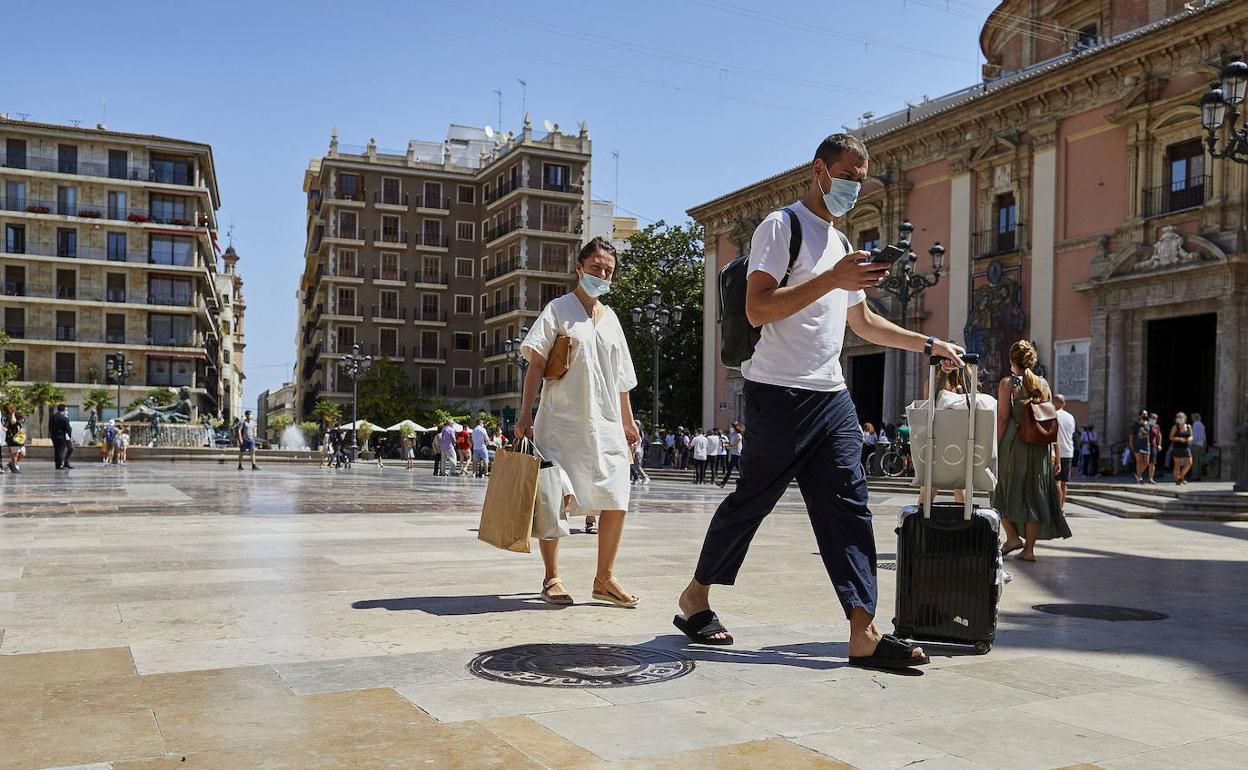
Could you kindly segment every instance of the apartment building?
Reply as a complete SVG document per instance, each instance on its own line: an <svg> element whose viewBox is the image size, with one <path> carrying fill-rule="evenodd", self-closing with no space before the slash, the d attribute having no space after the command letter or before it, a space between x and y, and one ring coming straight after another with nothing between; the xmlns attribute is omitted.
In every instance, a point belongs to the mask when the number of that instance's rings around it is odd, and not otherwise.
<svg viewBox="0 0 1248 770"><path fill-rule="evenodd" d="M108 372L119 354L134 366L121 386L123 405L152 386L189 387L200 413L221 413L223 344L214 243L219 196L211 148L206 144L165 137L0 118L0 226L3 230L0 258L2 327L13 340L3 355L19 369L17 384L52 380L66 393L70 417L86 416L80 401L91 388L118 386Z"/></svg>
<svg viewBox="0 0 1248 770"><path fill-rule="evenodd" d="M400 366L421 390L502 415L519 406L519 370L507 360L507 340L518 338L546 303L574 287L574 254L589 236L591 140L584 122L576 135L562 133L557 126L538 137L526 116L521 133L513 136L492 135L483 129L451 125L444 142L410 141L405 151L340 145L335 131L327 155L312 160L303 180L307 199L307 249L299 290L300 310L296 380L298 410L306 417L316 399L350 400L351 382L339 369L338 358L358 344L363 354L387 358Z"/></svg>

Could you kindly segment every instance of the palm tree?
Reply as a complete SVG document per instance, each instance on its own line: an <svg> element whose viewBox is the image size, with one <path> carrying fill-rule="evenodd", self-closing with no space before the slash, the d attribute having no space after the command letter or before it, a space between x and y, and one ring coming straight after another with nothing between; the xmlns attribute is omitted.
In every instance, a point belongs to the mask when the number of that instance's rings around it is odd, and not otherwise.
<svg viewBox="0 0 1248 770"><path fill-rule="evenodd" d="M98 388L90 390L83 401L83 406L89 410L94 409L101 418L105 411L113 405L112 397L107 389L103 388Z"/></svg>
<svg viewBox="0 0 1248 770"><path fill-rule="evenodd" d="M318 400L314 405L311 411L311 415L326 424L334 424L340 421L342 410L342 406L338 403L326 400Z"/></svg>
<svg viewBox="0 0 1248 770"><path fill-rule="evenodd" d="M41 438L46 429L45 416L45 406L62 403L65 397L63 391L52 383L42 381L33 383L25 388L25 396L31 407L38 410L38 427Z"/></svg>

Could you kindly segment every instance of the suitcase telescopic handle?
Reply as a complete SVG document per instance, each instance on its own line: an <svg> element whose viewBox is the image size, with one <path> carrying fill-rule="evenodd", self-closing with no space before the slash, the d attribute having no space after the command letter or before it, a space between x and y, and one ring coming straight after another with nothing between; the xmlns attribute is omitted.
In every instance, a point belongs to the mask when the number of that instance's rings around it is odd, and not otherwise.
<svg viewBox="0 0 1248 770"><path fill-rule="evenodd" d="M979 361L979 353L968 353L970 352L961 354L961 358L964 363L968 365L978 365ZM933 366L939 365L944 360L942 356L932 355L929 358L929 364Z"/></svg>

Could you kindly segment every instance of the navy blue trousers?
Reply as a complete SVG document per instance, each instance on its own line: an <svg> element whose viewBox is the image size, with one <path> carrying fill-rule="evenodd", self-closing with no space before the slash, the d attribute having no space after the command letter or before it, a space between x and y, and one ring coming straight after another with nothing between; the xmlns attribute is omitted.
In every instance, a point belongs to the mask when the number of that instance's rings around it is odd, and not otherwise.
<svg viewBox="0 0 1248 770"><path fill-rule="evenodd" d="M795 478L798 483L824 564L847 616L856 606L874 615L877 601L876 554L866 479L861 463L862 433L849 391L819 392L744 381L745 410L745 438L741 460L741 475L736 488L720 505L710 522L694 577L701 585L733 584L756 531Z"/></svg>

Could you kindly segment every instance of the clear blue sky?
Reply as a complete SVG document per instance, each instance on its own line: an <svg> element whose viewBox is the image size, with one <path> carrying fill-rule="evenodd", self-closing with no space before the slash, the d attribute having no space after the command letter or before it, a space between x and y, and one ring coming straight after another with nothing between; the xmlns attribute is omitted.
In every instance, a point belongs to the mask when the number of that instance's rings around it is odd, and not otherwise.
<svg viewBox="0 0 1248 770"><path fill-rule="evenodd" d="M441 140L449 122L498 125L497 89L503 90L503 129L518 130L522 115L520 78L527 81L527 106L537 127L547 118L570 130L587 119L595 149L594 197L612 198L616 182L611 150L620 150L620 205L646 220L684 221L684 209L808 159L819 139L869 110L882 115L915 100L948 92L978 80L978 33L992 0L795 0L786 3L743 0L654 0L510 3L413 0L408 2L224 1L211 3L64 3L55 22L38 3L12 3L5 13L7 62L16 62L0 90L0 112L29 113L35 121L97 123L106 97L109 128L205 141L213 146L222 197L221 228L232 222L247 299L246 401L290 378L294 360L295 292L302 263L305 222L301 180L309 158L325 152L332 127L344 143L404 148L409 138Z"/></svg>

